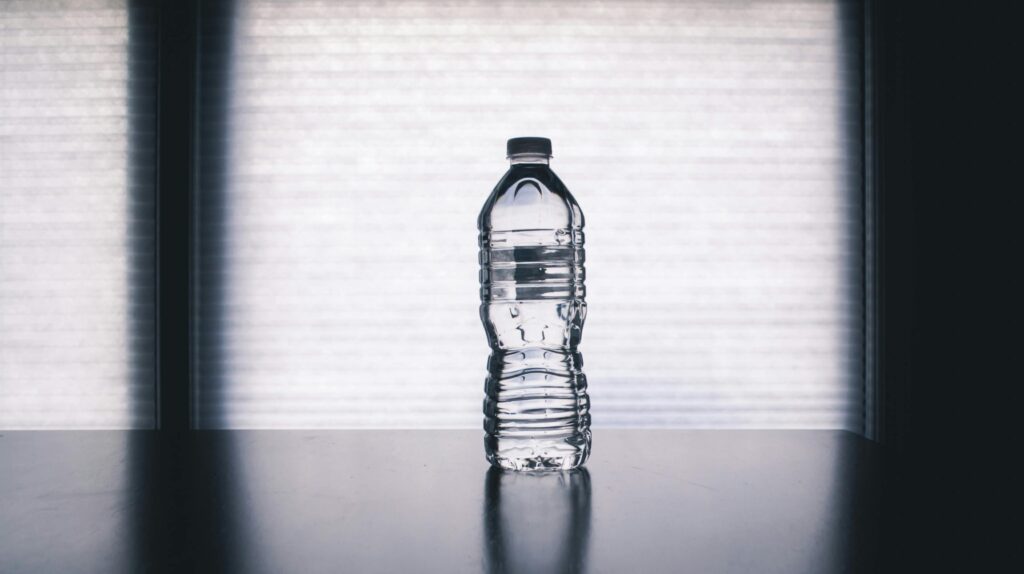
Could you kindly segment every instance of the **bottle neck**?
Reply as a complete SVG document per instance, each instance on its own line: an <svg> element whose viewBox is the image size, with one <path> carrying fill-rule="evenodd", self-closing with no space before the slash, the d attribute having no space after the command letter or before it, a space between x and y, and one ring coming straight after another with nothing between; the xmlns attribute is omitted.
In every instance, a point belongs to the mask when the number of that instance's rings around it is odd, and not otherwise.
<svg viewBox="0 0 1024 574"><path fill-rule="evenodd" d="M520 154L515 154L508 157L511 165L531 164L534 165L549 165L550 160L550 156L543 154L524 153Z"/></svg>

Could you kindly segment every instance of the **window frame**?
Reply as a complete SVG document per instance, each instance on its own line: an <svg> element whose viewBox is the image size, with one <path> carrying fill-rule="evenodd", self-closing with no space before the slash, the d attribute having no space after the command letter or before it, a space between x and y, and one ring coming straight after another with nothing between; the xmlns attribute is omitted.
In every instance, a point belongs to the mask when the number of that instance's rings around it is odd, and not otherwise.
<svg viewBox="0 0 1024 574"><path fill-rule="evenodd" d="M912 274L908 265L912 240L909 224L913 216L909 180L909 167L899 159L907 153L907 139L900 112L904 103L899 38L900 8L875 0L859 2L863 12L862 43L863 54L862 89L864 234L863 238L865 333L863 341L865 436L880 442L898 442L910 373L906 361L896 360L909 343L909 305ZM156 428L173 433L194 428L193 400L193 274L194 210L197 181L195 155L197 135L198 60L204 56L199 33L202 13L230 6L230 2L191 0L156 0L159 9L152 11L158 21L157 130L157 287Z"/></svg>

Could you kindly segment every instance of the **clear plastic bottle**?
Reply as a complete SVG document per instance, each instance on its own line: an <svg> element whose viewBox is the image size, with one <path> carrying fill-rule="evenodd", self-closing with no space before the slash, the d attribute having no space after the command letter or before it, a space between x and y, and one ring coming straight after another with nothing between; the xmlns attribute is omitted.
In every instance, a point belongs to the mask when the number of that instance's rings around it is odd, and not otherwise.
<svg viewBox="0 0 1024 574"><path fill-rule="evenodd" d="M515 470L566 470L581 466L589 456L591 445L589 401L581 356L577 350L586 314L584 279L583 214L576 201L550 167L551 143L547 138L511 138L506 146L511 165L488 198L478 218L480 254L481 316L491 350L485 387L484 420L486 456L493 466Z"/></svg>

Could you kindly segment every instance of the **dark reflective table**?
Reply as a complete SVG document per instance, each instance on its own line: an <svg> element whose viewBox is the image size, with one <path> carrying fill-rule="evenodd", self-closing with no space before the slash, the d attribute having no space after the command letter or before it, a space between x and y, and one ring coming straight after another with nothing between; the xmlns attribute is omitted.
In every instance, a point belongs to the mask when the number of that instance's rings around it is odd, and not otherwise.
<svg viewBox="0 0 1024 574"><path fill-rule="evenodd" d="M208 431L169 435L151 432L0 432L0 572L546 572L874 572L879 558L880 447L853 434L835 431L595 431L594 455L584 471L535 475L490 471L484 459L481 433L474 431Z"/></svg>

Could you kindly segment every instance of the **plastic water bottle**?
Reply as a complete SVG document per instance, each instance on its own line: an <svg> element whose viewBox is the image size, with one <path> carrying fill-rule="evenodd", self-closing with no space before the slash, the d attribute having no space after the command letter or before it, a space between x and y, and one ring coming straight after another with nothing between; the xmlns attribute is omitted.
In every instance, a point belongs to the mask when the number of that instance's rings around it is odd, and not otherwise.
<svg viewBox="0 0 1024 574"><path fill-rule="evenodd" d="M508 139L507 152L511 165L488 198L478 218L480 254L481 316L491 350L485 384L484 419L486 457L494 467L516 470L568 470L585 463L591 448L589 401L581 356L577 350L586 314L584 278L584 217L577 202L549 166L551 143L547 138L529 137Z"/></svg>

